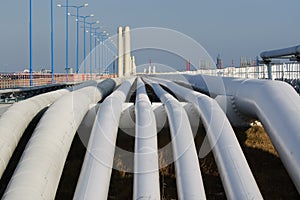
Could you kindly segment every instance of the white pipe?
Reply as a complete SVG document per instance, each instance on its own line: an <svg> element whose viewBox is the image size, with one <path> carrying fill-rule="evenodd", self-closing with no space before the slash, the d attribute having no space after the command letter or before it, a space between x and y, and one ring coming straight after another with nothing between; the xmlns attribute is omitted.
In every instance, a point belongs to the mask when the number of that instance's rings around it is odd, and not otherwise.
<svg viewBox="0 0 300 200"><path fill-rule="evenodd" d="M158 82L166 86L179 97L189 102L193 103L199 114L207 132L207 136L215 158L221 177L227 198L239 200L240 199L263 199L258 187L252 174L238 141L232 128L225 114L216 101L210 97L178 85L170 81L159 80L155 79Z"/></svg>
<svg viewBox="0 0 300 200"><path fill-rule="evenodd" d="M299 123L300 119L300 97L291 86L283 82L275 81L270 82L266 81L253 81L247 80L242 83L238 89L237 87L235 102L238 108L242 113L249 114L253 113L259 118L267 132L282 161L297 189L300 193L300 151L299 147L300 141L300 127ZM247 91L256 91L254 92L245 92Z"/></svg>
<svg viewBox="0 0 300 200"><path fill-rule="evenodd" d="M134 194L133 199L155 199L160 200L159 174L158 157L157 149L158 151L157 140L157 133L155 116L151 106L151 104L146 92L144 84L139 77L137 82L136 99L135 109L136 117L136 136L135 141L134 174Z"/></svg>
<svg viewBox="0 0 300 200"><path fill-rule="evenodd" d="M126 99L126 97L133 83L134 79L132 79L123 82L120 87L104 100L100 107L95 120L83 164L78 183L75 192L74 199L107 199L110 180L113 164L114 155L119 121L122 110L122 106Z"/></svg>
<svg viewBox="0 0 300 200"><path fill-rule="evenodd" d="M297 45L297 46L281 49L266 51L263 52L259 55L264 59L278 58L282 57L296 55L294 56L299 56L300 54L300 45Z"/></svg>
<svg viewBox="0 0 300 200"><path fill-rule="evenodd" d="M145 79L151 86L156 94L164 104L167 112L170 129L172 140L173 153L175 161L176 183L177 183L178 197L180 199L196 199L194 200L206 199L199 163L194 142L194 140L188 117L185 111L180 104L176 99L161 88L157 83L153 82L148 79Z"/></svg>
<svg viewBox="0 0 300 200"><path fill-rule="evenodd" d="M83 145L86 147L88 144L89 139L92 128L99 108L99 104L97 103L98 104L91 105L89 110L83 119L77 130L77 133Z"/></svg>
<svg viewBox="0 0 300 200"><path fill-rule="evenodd" d="M45 113L41 119L28 143L20 161L16 169L3 197L3 199L54 199L56 191L68 152L77 129L88 110L90 105L96 103L113 90L115 83L112 79L108 79L98 84L96 82L94 86L88 86L70 93L56 101Z"/></svg>
<svg viewBox="0 0 300 200"><path fill-rule="evenodd" d="M234 108L236 110L249 117L258 118L262 123L273 144L299 193L300 191L300 151L299 147L300 141L300 97L291 86L284 82L264 80L246 79L222 78L223 86L215 83L220 82L220 77L207 76L201 75L184 75L184 76L192 86L199 89L214 95L214 96L223 95L231 97L231 104ZM179 79L175 76L170 77L174 80ZM207 86L209 84L209 92ZM225 93L223 89L221 89L225 87ZM166 79L169 76L165 76Z"/></svg>
<svg viewBox="0 0 300 200"><path fill-rule="evenodd" d="M17 145L25 130L34 117L44 108L51 104L59 98L70 91L66 89L62 89L60 90L54 91L47 93L42 94L19 102L15 103L6 110L0 118L0 177L1 177Z"/></svg>

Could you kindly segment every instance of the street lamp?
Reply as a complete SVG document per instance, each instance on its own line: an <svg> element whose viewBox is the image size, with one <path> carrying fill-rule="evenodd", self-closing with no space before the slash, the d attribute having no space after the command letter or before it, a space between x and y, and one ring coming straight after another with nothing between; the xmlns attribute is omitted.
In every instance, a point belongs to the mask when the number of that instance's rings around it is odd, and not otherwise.
<svg viewBox="0 0 300 200"><path fill-rule="evenodd" d="M68 0L66 0L66 5L57 4L57 7L65 7L66 9L66 79L68 82L68 72L69 68L68 64L69 66L68 61L68 18L69 14L68 10L69 6L68 4Z"/></svg>
<svg viewBox="0 0 300 200"><path fill-rule="evenodd" d="M105 62L104 66L105 66L106 66L108 70L109 70L109 67L110 67L114 68L110 70L114 71L115 63L109 63L111 58L114 59L114 55L115 56L117 55L116 50L117 49L115 45L108 32L106 31L104 31L100 33L102 37L102 39L105 39L105 41L103 41L103 58L102 62L106 61ZM104 52L104 44L106 48ZM105 65L109 65L110 66L108 66Z"/></svg>
<svg viewBox="0 0 300 200"><path fill-rule="evenodd" d="M109 34L105 31L101 32L100 33L102 41L102 68L104 69L105 66L106 68L107 62L106 64L107 58L107 46L105 44L105 40L108 38ZM105 49L105 45L106 47L106 52Z"/></svg>
<svg viewBox="0 0 300 200"><path fill-rule="evenodd" d="M97 30L101 28L102 27L97 27L95 28L91 28L94 30L93 35L94 33L93 37L94 35L94 50L95 48L94 57L94 66L95 64L94 68L98 67L97 66L97 55L96 57L97 53Z"/></svg>
<svg viewBox="0 0 300 200"><path fill-rule="evenodd" d="M29 18L29 47L30 51L29 56L30 74L30 86L33 86L33 82L32 67L32 0L30 0L29 3L29 13L30 11Z"/></svg>
<svg viewBox="0 0 300 200"><path fill-rule="evenodd" d="M55 82L54 77L54 34L53 30L54 28L53 21L54 23L53 14L53 0L51 0L51 6L50 4L51 8L51 76L52 84L56 83Z"/></svg>
<svg viewBox="0 0 300 200"><path fill-rule="evenodd" d="M95 15L93 14L85 16L80 16L78 17L83 19L84 28L83 26L84 30L84 57L83 55L84 59L84 74L86 74L86 19L90 17L92 17Z"/></svg>
<svg viewBox="0 0 300 200"><path fill-rule="evenodd" d="M76 9L76 15L71 15L73 14L68 13L68 15L75 16L76 18L76 74L78 74L79 70L79 16L80 18L79 13L80 8L83 8L88 6L87 2L86 4L81 5L77 6L73 5L67 7L74 8ZM58 3L59 7L63 7L63 6L59 4Z"/></svg>
<svg viewBox="0 0 300 200"><path fill-rule="evenodd" d="M99 42L98 49L99 52L97 53L99 53L98 58L98 65L99 69L98 67L99 73L100 76L101 72L101 44L102 46L101 39L101 33L97 32L95 33L96 35L95 36L98 42Z"/></svg>
<svg viewBox="0 0 300 200"><path fill-rule="evenodd" d="M94 22L84 22L89 25L90 39L90 75L92 75L92 55L91 57L92 49L92 26L95 24L101 23L98 21Z"/></svg>

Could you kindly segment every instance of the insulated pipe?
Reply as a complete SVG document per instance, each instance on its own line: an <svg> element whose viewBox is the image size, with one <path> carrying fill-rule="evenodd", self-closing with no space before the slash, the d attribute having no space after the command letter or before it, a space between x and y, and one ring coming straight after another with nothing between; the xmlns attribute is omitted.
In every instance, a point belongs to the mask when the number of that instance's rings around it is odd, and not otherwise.
<svg viewBox="0 0 300 200"><path fill-rule="evenodd" d="M236 90L235 101L238 109L243 113L252 113L259 118L267 132L281 159L296 187L300 194L300 151L299 147L300 141L300 127L299 123L300 119L300 97L291 86L286 83L277 81L272 82L264 81L252 81L248 80L241 83L240 87ZM249 91L255 91L256 92L246 92Z"/></svg>
<svg viewBox="0 0 300 200"><path fill-rule="evenodd" d="M176 182L177 183L178 197L180 199L196 199L194 200L206 199L199 163L194 142L193 136L188 117L185 111L177 100L173 96L169 94L164 90L156 83L148 79L143 79L150 84L153 89L155 93L160 99L165 106L168 118L172 140L173 153L175 162Z"/></svg>
<svg viewBox="0 0 300 200"><path fill-rule="evenodd" d="M265 60L267 60L273 58L278 58L286 56L297 55L295 56L300 55L300 45L297 45L297 46L281 49L275 50L265 51L260 54L261 57Z"/></svg>
<svg viewBox="0 0 300 200"><path fill-rule="evenodd" d="M130 44L130 30L129 26L126 26L124 30L124 55L123 53L124 57L124 70L125 68L124 75L126 76L130 76L131 71L130 70L131 60L131 56L130 51L131 53Z"/></svg>
<svg viewBox="0 0 300 200"><path fill-rule="evenodd" d="M116 82L111 79L106 79L106 80L94 86L88 86L70 93L59 99L54 104L50 106L41 119L28 143L20 161L16 169L3 197L3 199L54 199L56 191L68 152L77 129L88 110L90 105L96 103L110 93L115 86Z"/></svg>
<svg viewBox="0 0 300 200"><path fill-rule="evenodd" d="M139 77L137 82L136 99L135 107L136 119L136 125L135 130L136 130L134 166L134 192L133 199L160 199L159 174L158 158L157 133L155 116L151 106L151 104L146 92L144 84Z"/></svg>
<svg viewBox="0 0 300 200"><path fill-rule="evenodd" d="M47 93L42 94L19 102L15 103L6 110L0 118L0 177L1 177L17 145L25 130L34 117L43 109L70 91L66 89L62 89L60 90L54 91Z"/></svg>
<svg viewBox="0 0 300 200"><path fill-rule="evenodd" d="M97 114L92 130L82 168L80 174L79 180L77 184L74 199L87 199L91 200L96 199L107 199L114 157L115 148L115 144L117 136L119 120L122 110L122 106L133 83L134 79L129 79L131 80L124 81L119 88L103 101Z"/></svg>
<svg viewBox="0 0 300 200"><path fill-rule="evenodd" d="M118 77L123 77L123 67L124 61L123 57L124 59L123 42L123 35L122 35L123 33L121 25L118 29Z"/></svg>
<svg viewBox="0 0 300 200"><path fill-rule="evenodd" d="M223 86L215 84L221 77L217 77L200 75L185 75L186 78L191 86L215 95L226 95L231 98L231 106L237 111L249 117L258 118L262 123L289 174L297 189L300 193L300 151L299 147L300 141L300 97L291 86L286 83L277 81L246 79L222 78L223 82ZM208 91L206 85L210 85L210 90ZM225 87L225 94L223 93L222 87ZM178 79L174 75L172 79Z"/></svg>
<svg viewBox="0 0 300 200"><path fill-rule="evenodd" d="M210 146L212 149L225 191L228 199L263 199L258 187L252 174L238 141L232 128L225 114L218 104L215 100L205 95L183 87L170 81L160 80L154 79L167 87L179 97L189 102L193 103L199 114L206 130Z"/></svg>

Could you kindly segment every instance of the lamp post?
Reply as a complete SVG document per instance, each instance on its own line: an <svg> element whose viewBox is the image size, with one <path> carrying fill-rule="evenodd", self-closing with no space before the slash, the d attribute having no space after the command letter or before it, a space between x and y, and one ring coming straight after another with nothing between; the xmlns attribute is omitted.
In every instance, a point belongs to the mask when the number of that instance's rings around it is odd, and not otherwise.
<svg viewBox="0 0 300 200"><path fill-rule="evenodd" d="M99 43L98 48L99 52L97 53L99 53L98 57L98 61L99 67L98 65L99 69L98 67L99 73L100 76L101 74L101 44L102 46L101 39L101 33L97 32L96 31L96 36L97 40Z"/></svg>
<svg viewBox="0 0 300 200"><path fill-rule="evenodd" d="M30 86L33 86L33 82L32 67L32 0L30 0L29 3L29 13L30 11L29 16L29 47L30 51L29 56L30 74Z"/></svg>
<svg viewBox="0 0 300 200"><path fill-rule="evenodd" d="M89 25L90 39L90 74L92 77L92 55L91 57L92 53L91 55L92 51L92 27L94 24L98 24L100 22L98 21L94 22L84 22Z"/></svg>
<svg viewBox="0 0 300 200"><path fill-rule="evenodd" d="M84 27L83 27L84 29L84 56L83 54L84 60L84 74L86 74L86 19L90 17L91 17L95 16L92 14L90 15L84 16L80 16L78 17L83 19L82 23L83 21Z"/></svg>
<svg viewBox="0 0 300 200"><path fill-rule="evenodd" d="M108 63L108 48L106 43L105 45L105 43L109 37L109 33L108 35L107 31L103 31L102 33L101 31L102 41L102 64L103 68L105 65L105 68ZM105 46L106 48L106 49L104 48Z"/></svg>
<svg viewBox="0 0 300 200"><path fill-rule="evenodd" d="M78 74L79 70L79 16L80 18L79 11L80 9L88 6L88 3L81 5L78 6L74 5L70 5L67 7L71 8L75 8L76 10L76 15L73 15L68 13L68 15L75 16L76 18L76 74ZM63 7L61 4L60 7Z"/></svg>
<svg viewBox="0 0 300 200"><path fill-rule="evenodd" d="M95 51L94 56L94 66L95 64L94 68L98 67L97 66L97 55L96 57L97 53L97 30L101 28L102 27L94 27L96 28L91 28L94 30L93 35L94 33L93 37L94 35L94 47Z"/></svg>
<svg viewBox="0 0 300 200"><path fill-rule="evenodd" d="M69 66L68 61L68 18L69 14L68 9L69 9L68 0L66 0L66 5L57 4L58 7L62 7L66 8L66 79L68 82L68 72L69 68L68 64Z"/></svg>
<svg viewBox="0 0 300 200"><path fill-rule="evenodd" d="M102 61L101 66L102 64L102 69L104 70L104 37L106 37L106 31L102 31L104 32L100 32L99 36L100 34L100 38L102 43ZM104 73L104 71L102 72Z"/></svg>
<svg viewBox="0 0 300 200"><path fill-rule="evenodd" d="M54 77L54 34L53 30L54 28L53 24L54 20L53 15L53 0L51 0L51 76L52 84L56 83L55 82Z"/></svg>

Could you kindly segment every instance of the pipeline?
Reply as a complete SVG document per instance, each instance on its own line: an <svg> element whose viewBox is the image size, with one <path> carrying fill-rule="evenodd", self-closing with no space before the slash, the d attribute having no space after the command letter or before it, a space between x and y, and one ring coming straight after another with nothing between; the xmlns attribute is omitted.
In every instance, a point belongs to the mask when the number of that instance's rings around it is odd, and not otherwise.
<svg viewBox="0 0 300 200"><path fill-rule="evenodd" d="M34 117L38 114L41 110L50 105L64 95L68 93L93 84L94 82L88 81L83 83L67 89L62 89L39 95L33 97L19 102L15 103L6 110L0 117L0 146L1 144L0 153L0 177L1 177L17 145L25 130Z"/></svg>
<svg viewBox="0 0 300 200"><path fill-rule="evenodd" d="M179 97L185 100L185 101L193 103L199 114L206 130L209 143L214 155L225 191L228 199L263 199L258 187L252 174L245 157L240 146L233 130L225 114L218 104L215 100L205 95L183 87L170 81L159 79L152 79L167 87ZM201 153L208 154L201 147L200 152Z"/></svg>
<svg viewBox="0 0 300 200"><path fill-rule="evenodd" d="M146 92L144 84L139 77L137 82L136 99L135 109L136 117L136 132L135 147L134 170L134 195L133 199L160 199L159 174L158 158L157 133L155 116L151 106L151 104Z"/></svg>
<svg viewBox="0 0 300 200"><path fill-rule="evenodd" d="M95 120L89 141L78 183L77 184L74 199L107 199L111 174L112 171L116 140L120 116L122 111L122 106L126 99L126 97L135 79L132 78L122 83L120 87L104 100L100 107Z"/></svg>
<svg viewBox="0 0 300 200"><path fill-rule="evenodd" d="M160 87L157 83L152 81L149 79L143 79L149 84L150 84L156 94L164 105L167 113L170 129L172 140L173 153L175 161L175 166L176 180L178 192L178 198L181 199L196 199L194 200L206 199L200 168L195 146L193 136L188 117L185 111L177 100Z"/></svg>
<svg viewBox="0 0 300 200"><path fill-rule="evenodd" d="M287 56L289 56L293 55L298 56L300 55L300 45L297 45L297 46L281 49L266 51L263 52L259 55L265 60L267 60L273 58L279 58Z"/></svg>
<svg viewBox="0 0 300 200"><path fill-rule="evenodd" d="M3 197L3 199L24 199L25 197L28 199L54 199L56 191L68 152L77 129L89 108L90 105L96 103L110 93L114 89L116 82L110 78L98 84L96 81L94 86L88 86L70 93L61 98L53 103L42 117L26 147L26 148L9 184Z"/></svg>
<svg viewBox="0 0 300 200"><path fill-rule="evenodd" d="M300 140L300 97L291 86L286 83L278 81L247 79L243 79L225 78L201 75L185 75L187 82L192 86L200 90L211 94L215 97L220 96L226 96L230 99L226 102L240 115L244 115L255 119L259 119L262 123L273 144L299 193L300 191L300 152L299 148ZM222 79L222 85L215 83ZM176 80L176 76L172 76L172 80Z"/></svg>
<svg viewBox="0 0 300 200"><path fill-rule="evenodd" d="M60 90L54 91L36 96L19 102L15 103L6 110L0 118L0 177L1 177L16 147L25 130L34 117L43 109L70 91L66 89L62 89Z"/></svg>

